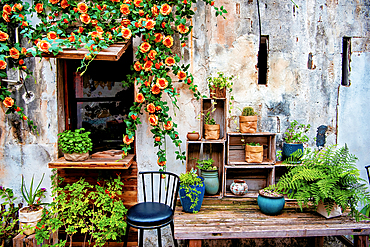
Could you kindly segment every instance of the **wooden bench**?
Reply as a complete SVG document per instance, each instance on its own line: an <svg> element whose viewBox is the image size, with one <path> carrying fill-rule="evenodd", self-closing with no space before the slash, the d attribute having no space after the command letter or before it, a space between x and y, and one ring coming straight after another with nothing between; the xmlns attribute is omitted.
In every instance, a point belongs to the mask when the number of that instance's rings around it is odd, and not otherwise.
<svg viewBox="0 0 370 247"><path fill-rule="evenodd" d="M182 211L181 205L177 206L174 218L175 231L174 231L175 239L182 240L189 240L189 247L200 246L203 239L232 239L255 238L277 238L300 237L316 237L315 242L315 246L322 246L324 238L324 236L331 236L354 235L354 246L369 246L370 221L363 221L357 222L346 213L339 217L330 219L326 219L310 209L305 209L301 212L296 202L287 202L283 211L280 215L274 216L269 216L264 214L259 210L256 199L230 199L212 200L204 200L200 211L196 214L186 213Z"/></svg>

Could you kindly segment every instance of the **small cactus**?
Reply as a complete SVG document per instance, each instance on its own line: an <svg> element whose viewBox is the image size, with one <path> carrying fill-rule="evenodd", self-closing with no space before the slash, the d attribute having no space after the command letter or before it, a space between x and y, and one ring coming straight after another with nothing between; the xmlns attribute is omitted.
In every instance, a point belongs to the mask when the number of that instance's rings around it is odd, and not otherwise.
<svg viewBox="0 0 370 247"><path fill-rule="evenodd" d="M242 116L253 116L258 114L254 111L253 107L244 107L242 112Z"/></svg>

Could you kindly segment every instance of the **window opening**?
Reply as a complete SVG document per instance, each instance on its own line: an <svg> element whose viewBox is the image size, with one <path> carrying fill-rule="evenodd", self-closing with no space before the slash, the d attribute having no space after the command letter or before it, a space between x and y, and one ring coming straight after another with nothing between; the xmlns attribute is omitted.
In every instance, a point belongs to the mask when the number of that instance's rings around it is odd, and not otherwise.
<svg viewBox="0 0 370 247"><path fill-rule="evenodd" d="M267 63L268 57L268 41L269 37L267 36L261 36L259 48L258 57L258 65L257 63L258 71L258 84L266 85L267 83L267 73L268 67Z"/></svg>
<svg viewBox="0 0 370 247"><path fill-rule="evenodd" d="M93 60L88 67L85 73L81 76L77 69L81 65L81 60L66 60L66 89L68 96L68 104L65 108L68 115L67 129L77 129L82 127L91 132L90 136L93 143L93 152L97 152L112 149L120 150L123 143L123 137L126 127L124 121L128 116L131 107L134 101L134 86L122 88L122 81L126 80L126 75L131 73L130 67L133 61L133 55L132 46L130 45L122 56L118 61L99 61Z"/></svg>
<svg viewBox="0 0 370 247"><path fill-rule="evenodd" d="M349 37L343 37L343 45L342 64L342 83L340 83L344 86L349 86L350 84L349 76L350 70L351 51L351 38Z"/></svg>

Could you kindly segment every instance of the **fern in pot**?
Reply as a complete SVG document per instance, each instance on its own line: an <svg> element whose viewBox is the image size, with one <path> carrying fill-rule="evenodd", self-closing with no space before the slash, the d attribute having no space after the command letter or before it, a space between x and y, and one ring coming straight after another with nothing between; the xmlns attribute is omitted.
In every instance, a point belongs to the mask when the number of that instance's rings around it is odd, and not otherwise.
<svg viewBox="0 0 370 247"><path fill-rule="evenodd" d="M69 161L82 161L88 159L89 155L89 151L92 151L92 142L89 136L90 132L83 132L86 130L83 128L81 128L74 131L68 130L58 134L59 138L58 143L64 154L65 159Z"/></svg>
<svg viewBox="0 0 370 247"><path fill-rule="evenodd" d="M282 176L277 184L278 190L292 199L296 199L302 210L303 205L307 206L312 204L317 209L319 213L328 218L338 216L349 207L352 216L357 220L363 216L357 209L357 206L368 204L370 203L370 195L368 191L364 180L359 177L360 173L356 166L357 157L350 153L347 145L337 149L335 145L320 150L314 149L306 149L304 154L301 159L302 163L294 166L288 166L288 172Z"/></svg>

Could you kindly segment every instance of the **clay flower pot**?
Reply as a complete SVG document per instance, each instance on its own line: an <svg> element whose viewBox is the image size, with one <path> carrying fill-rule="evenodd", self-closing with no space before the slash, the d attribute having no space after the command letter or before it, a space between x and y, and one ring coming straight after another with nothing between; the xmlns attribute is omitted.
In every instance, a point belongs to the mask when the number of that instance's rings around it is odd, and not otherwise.
<svg viewBox="0 0 370 247"><path fill-rule="evenodd" d="M263 161L263 146L254 146L246 145L245 148L245 158L246 162L251 163L262 163Z"/></svg>
<svg viewBox="0 0 370 247"><path fill-rule="evenodd" d="M204 127L204 138L207 140L218 140L220 136L220 126L219 124L213 125L209 125L205 124Z"/></svg>
<svg viewBox="0 0 370 247"><path fill-rule="evenodd" d="M188 132L187 137L188 140L191 141L195 141L199 140L200 135L199 134L198 132Z"/></svg>
<svg viewBox="0 0 370 247"><path fill-rule="evenodd" d="M240 132L243 133L255 133L257 129L257 117L256 115L254 116L239 116L239 124Z"/></svg>

